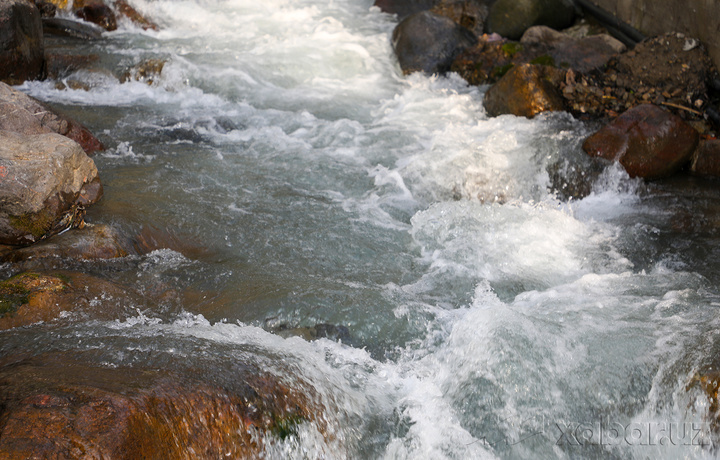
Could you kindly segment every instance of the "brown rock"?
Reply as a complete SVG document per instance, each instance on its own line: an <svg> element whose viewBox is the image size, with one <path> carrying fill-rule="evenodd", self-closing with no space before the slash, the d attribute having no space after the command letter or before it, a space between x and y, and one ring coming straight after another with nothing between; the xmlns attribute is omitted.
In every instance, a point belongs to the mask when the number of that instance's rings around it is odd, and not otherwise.
<svg viewBox="0 0 720 460"><path fill-rule="evenodd" d="M45 71L43 37L42 25L40 13L33 3L23 0L4 0L0 5L0 80L13 84L19 84L26 80L44 79Z"/></svg>
<svg viewBox="0 0 720 460"><path fill-rule="evenodd" d="M76 16L84 20L98 25L108 31L113 31L117 29L117 23L115 13L108 6L101 2L95 1L96 2L87 3L75 11Z"/></svg>
<svg viewBox="0 0 720 460"><path fill-rule="evenodd" d="M715 139L700 141L698 147L693 155L690 169L692 173L699 175L720 177L720 140Z"/></svg>
<svg viewBox="0 0 720 460"><path fill-rule="evenodd" d="M28 247L18 248L4 255L0 255L0 260L16 263L31 261L34 266L41 266L46 259L68 258L82 260L110 259L127 256L130 243L120 235L116 229L107 225L95 224L75 229ZM22 266L28 268L27 263Z"/></svg>
<svg viewBox="0 0 720 460"><path fill-rule="evenodd" d="M126 2L126 0L117 0L115 3L115 7L119 15L128 19L145 30L151 29L152 30L159 30L158 25L146 18Z"/></svg>
<svg viewBox="0 0 720 460"><path fill-rule="evenodd" d="M231 388L219 387L176 372L130 368L110 368L79 363L60 352L9 363L0 369L0 458L53 458L184 459L261 458L266 438L282 439L295 434L298 425L304 422L316 423L323 433L323 422L309 403L310 398L282 384L279 379L249 367L238 374Z"/></svg>
<svg viewBox="0 0 720 460"><path fill-rule="evenodd" d="M32 271L24 272L0 282L0 330L26 326L40 322L47 322L58 318L62 312L69 311L87 313L100 320L112 320L121 318L126 303L142 304L144 298L127 287L91 275L63 270L64 271ZM101 297L105 300L101 306L92 300ZM110 299L116 299L116 304Z"/></svg>
<svg viewBox="0 0 720 460"><path fill-rule="evenodd" d="M380 8L384 12L391 14L397 14L400 21L413 14L421 11L425 11L430 9L437 4L440 0L375 0L374 5Z"/></svg>
<svg viewBox="0 0 720 460"><path fill-rule="evenodd" d="M697 132L680 118L654 105L644 104L629 110L586 140L582 148L590 155L620 162L631 177L642 177L648 179L654 179L669 176L683 166L691 157L698 143L699 136Z"/></svg>
<svg viewBox="0 0 720 460"><path fill-rule="evenodd" d="M103 144L86 128L72 119L59 114L48 106L21 92L16 90L4 83L0 82L0 106L3 110L0 120L0 130L12 131L24 134L39 134L53 132L63 135L79 143L87 154L91 154L104 148Z"/></svg>
<svg viewBox="0 0 720 460"><path fill-rule="evenodd" d="M564 111L563 101L554 85L548 79L543 66L524 64L512 68L494 85L486 92L483 103L487 113L491 116L496 116L504 114L511 114L531 118L539 113L547 111Z"/></svg>
<svg viewBox="0 0 720 460"><path fill-rule="evenodd" d="M99 61L99 56L95 54L80 55L70 54L46 53L47 71L48 77L52 79L62 79L79 70L84 69Z"/></svg>
<svg viewBox="0 0 720 460"><path fill-rule="evenodd" d="M476 35L482 35L485 21L488 15L488 7L483 3L475 0L453 1L445 1L441 0L429 10L433 13L450 18L459 25L466 28L471 31Z"/></svg>

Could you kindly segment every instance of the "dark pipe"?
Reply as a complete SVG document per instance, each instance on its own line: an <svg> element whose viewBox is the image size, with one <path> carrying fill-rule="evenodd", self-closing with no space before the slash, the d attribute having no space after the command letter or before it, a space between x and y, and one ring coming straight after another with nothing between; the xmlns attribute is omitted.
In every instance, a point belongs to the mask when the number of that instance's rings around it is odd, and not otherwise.
<svg viewBox="0 0 720 460"><path fill-rule="evenodd" d="M629 47L632 47L639 42L647 38L636 29L621 21L611 14L595 5L588 0L573 0L577 7L578 6L585 12L596 19L605 26L612 35Z"/></svg>

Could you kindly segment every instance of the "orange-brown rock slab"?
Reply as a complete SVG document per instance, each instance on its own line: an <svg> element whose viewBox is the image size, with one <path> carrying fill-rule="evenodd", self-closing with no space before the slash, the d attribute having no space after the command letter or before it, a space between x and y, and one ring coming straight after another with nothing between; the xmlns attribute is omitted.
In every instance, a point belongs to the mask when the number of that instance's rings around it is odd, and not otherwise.
<svg viewBox="0 0 720 460"><path fill-rule="evenodd" d="M564 111L563 101L557 89L549 79L548 70L543 66L524 64L512 68L494 85L486 92L483 103L488 115L493 116L509 114L531 118L540 113L547 111Z"/></svg>

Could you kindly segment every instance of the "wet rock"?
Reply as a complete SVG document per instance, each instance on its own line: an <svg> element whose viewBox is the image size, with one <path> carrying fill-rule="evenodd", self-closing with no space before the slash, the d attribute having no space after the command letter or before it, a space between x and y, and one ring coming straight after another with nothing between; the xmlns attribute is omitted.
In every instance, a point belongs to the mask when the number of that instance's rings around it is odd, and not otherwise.
<svg viewBox="0 0 720 460"><path fill-rule="evenodd" d="M75 11L75 15L79 18L97 25L108 31L113 31L117 29L117 23L115 14L111 8L100 2L93 2L91 3L87 3Z"/></svg>
<svg viewBox="0 0 720 460"><path fill-rule="evenodd" d="M537 53L552 58L553 65L585 73L601 68L607 64L610 59L623 52L626 48L624 44L610 36L605 34L576 39L545 26L535 26L528 29L520 39L520 43L526 46L534 46Z"/></svg>
<svg viewBox="0 0 720 460"><path fill-rule="evenodd" d="M529 27L536 25L544 25L556 29L561 29L571 26L574 19L575 13L572 3L566 0L498 0L491 5L487 23L487 30L513 40L518 40Z"/></svg>
<svg viewBox="0 0 720 460"><path fill-rule="evenodd" d="M48 18L55 17L57 9L57 6L52 3L48 1L36 1L35 4L40 12L42 18Z"/></svg>
<svg viewBox="0 0 720 460"><path fill-rule="evenodd" d="M86 40L96 40L101 38L103 30L101 27L91 23L75 21L68 19L56 17L42 19L43 31L46 34L70 37Z"/></svg>
<svg viewBox="0 0 720 460"><path fill-rule="evenodd" d="M548 78L548 71L542 66L524 64L511 69L494 85L486 92L483 102L485 109L490 116L496 116L504 114L511 114L531 118L539 113L547 111L564 111L563 101L554 85Z"/></svg>
<svg viewBox="0 0 720 460"><path fill-rule="evenodd" d="M384 12L391 14L397 14L400 21L413 14L431 9L437 3L441 0L375 0L374 6L379 7Z"/></svg>
<svg viewBox="0 0 720 460"><path fill-rule="evenodd" d="M43 33L40 12L34 5L26 0L5 0L0 5L0 80L12 84L19 84L26 80L42 79L45 75Z"/></svg>
<svg viewBox="0 0 720 460"><path fill-rule="evenodd" d="M95 54L68 54L46 53L47 71L48 77L52 79L62 79L79 70L88 68L93 64L99 62L99 56Z"/></svg>
<svg viewBox="0 0 720 460"><path fill-rule="evenodd" d="M487 6L484 2L477 0L454 1L440 1L430 9L431 12L438 15L447 17L459 25L468 29L478 36L483 34L484 27L489 11Z"/></svg>
<svg viewBox="0 0 720 460"><path fill-rule="evenodd" d="M0 81L0 113L13 115L0 117L0 130L12 131L24 134L37 134L53 132L63 135L79 143L87 154L91 154L104 148L103 144L85 127L73 120L57 113L48 106L5 84Z"/></svg>
<svg viewBox="0 0 720 460"><path fill-rule="evenodd" d="M153 22L145 17L124 0L117 0L114 5L119 16L127 19L145 30L159 30L159 27Z"/></svg>
<svg viewBox="0 0 720 460"><path fill-rule="evenodd" d="M132 80L146 83L151 86L160 76L167 61L163 59L148 59L127 70L120 78L121 82L131 81Z"/></svg>
<svg viewBox="0 0 720 460"><path fill-rule="evenodd" d="M126 303L142 304L143 297L128 287L87 274L63 270L55 271L26 271L0 282L0 331L16 327L23 327L40 322L47 322L56 319L64 312L74 312L89 315L98 320L112 320L121 318ZM107 301L102 307L95 300L101 298Z"/></svg>
<svg viewBox="0 0 720 460"><path fill-rule="evenodd" d="M285 338L296 336L308 341L312 341L322 338L326 338L335 341L341 341L345 344L352 346L355 342L351 336L348 328L341 325L335 325L327 323L321 323L311 327L292 327L286 324L282 324L271 328L271 332Z"/></svg>
<svg viewBox="0 0 720 460"><path fill-rule="evenodd" d="M404 74L420 71L431 73L443 73L449 70L453 61L458 54L465 49L476 44L477 39L473 33L449 19L429 12L420 12L408 17L397 26L393 33L393 47Z"/></svg>
<svg viewBox="0 0 720 460"><path fill-rule="evenodd" d="M0 254L0 260L13 263L30 262L35 266L43 266L44 260L62 258L66 259L85 260L110 259L128 256L131 245L128 239L122 236L118 230L110 226L101 224L85 225L81 228L77 228L36 244L26 247L18 248L8 252L4 255ZM30 265L24 263L23 267L27 269Z"/></svg>
<svg viewBox="0 0 720 460"><path fill-rule="evenodd" d="M698 144L699 136L697 132L680 118L654 105L646 104L636 107L624 113L608 125L589 137L583 144L583 150L590 155L620 162L631 177L642 177L648 179L654 179L669 176L688 162Z"/></svg>
<svg viewBox="0 0 720 460"><path fill-rule="evenodd" d="M26 136L6 131L0 131L0 175L2 179L0 190L0 244L24 245L33 243L71 227L82 225L85 207L100 199L102 191L94 162L84 152L76 142L54 133Z"/></svg>
<svg viewBox="0 0 720 460"><path fill-rule="evenodd" d="M720 177L720 140L714 139L700 141L698 147L693 155L691 163L690 171L694 174L706 176Z"/></svg>
<svg viewBox="0 0 720 460"><path fill-rule="evenodd" d="M265 443L295 435L299 424L311 421L322 427L322 420L317 420L306 396L289 388L273 376L250 369L237 375L232 389L213 385L179 373L152 369L108 368L75 362L62 354L55 353L14 362L0 369L0 458L149 458L261 458Z"/></svg>

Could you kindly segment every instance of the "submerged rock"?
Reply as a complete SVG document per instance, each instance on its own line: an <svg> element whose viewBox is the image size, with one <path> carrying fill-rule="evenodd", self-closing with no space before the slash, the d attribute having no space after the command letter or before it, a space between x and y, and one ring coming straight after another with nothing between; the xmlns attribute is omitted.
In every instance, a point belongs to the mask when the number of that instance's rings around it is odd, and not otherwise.
<svg viewBox="0 0 720 460"><path fill-rule="evenodd" d="M615 161L619 161L631 177L640 177L648 179L655 179L669 176L687 163L691 157L698 143L699 133L678 117L654 105L644 104L629 110L584 141L583 148L589 155Z"/></svg>
<svg viewBox="0 0 720 460"><path fill-rule="evenodd" d="M26 80L42 79L45 75L45 66L42 23L40 13L33 3L23 0L5 0L0 5L0 80L12 84L19 84Z"/></svg>
<svg viewBox="0 0 720 460"><path fill-rule="evenodd" d="M575 12L572 2L565 0L498 0L491 5L487 25L488 31L513 40L518 40L529 27L536 25L544 25L556 29L562 29L571 26L575 16Z"/></svg>
<svg viewBox="0 0 720 460"><path fill-rule="evenodd" d="M175 458L261 458L266 442L278 441L295 435L299 425L306 422L322 423L308 404L309 397L291 389L272 376L250 368L238 374L231 390L178 373L153 369L113 368L90 365L75 361L60 352L7 363L0 370L0 458L64 458L69 459L92 458Z"/></svg>
<svg viewBox="0 0 720 460"><path fill-rule="evenodd" d="M6 131L0 131L0 176L2 180L0 190L0 244L24 245L33 243L73 226L81 225L85 207L100 199L102 192L95 164L76 142L54 133L25 136Z"/></svg>
<svg viewBox="0 0 720 460"><path fill-rule="evenodd" d="M98 320L114 320L123 317L126 305L142 305L144 297L125 286L90 275L66 270L48 271L35 271L23 272L0 282L0 330L28 326L35 323L55 320L64 312L71 312L89 315ZM103 298L102 305L94 299Z"/></svg>
<svg viewBox="0 0 720 460"><path fill-rule="evenodd" d="M443 73L449 70L456 56L465 49L476 44L477 38L471 31L457 24L448 18L424 11L413 15L400 22L393 32L393 46L404 75L419 71L430 73Z"/></svg>
<svg viewBox="0 0 720 460"><path fill-rule="evenodd" d="M86 225L82 228L77 228L31 246L14 249L0 256L0 260L13 263L30 262L36 266L41 266L46 259L65 259L86 260L109 259L124 257L130 254L131 242L120 234L115 228L106 225L97 224L93 225ZM31 264L22 265L26 267Z"/></svg>
<svg viewBox="0 0 720 460"><path fill-rule="evenodd" d="M564 111L563 101L551 79L552 69L548 69L543 66L524 64L511 69L494 85L486 92L483 103L488 115L495 116L509 114L531 118L540 113L547 111Z"/></svg>
<svg viewBox="0 0 720 460"><path fill-rule="evenodd" d="M79 143L87 154L91 154L104 148L103 144L86 128L72 119L59 114L46 105L0 81L0 111L13 114L13 116L0 118L0 130L12 131L23 134L38 134L54 132L67 137Z"/></svg>

